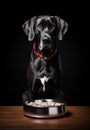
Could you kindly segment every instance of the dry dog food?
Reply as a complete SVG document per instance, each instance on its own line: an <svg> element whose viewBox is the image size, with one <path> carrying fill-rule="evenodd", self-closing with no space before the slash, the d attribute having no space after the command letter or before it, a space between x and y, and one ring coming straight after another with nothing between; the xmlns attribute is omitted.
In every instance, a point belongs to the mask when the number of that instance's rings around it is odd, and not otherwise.
<svg viewBox="0 0 90 130"><path fill-rule="evenodd" d="M28 105L36 107L51 107L60 106L62 104L57 102L51 101L44 101L40 100L36 100L33 102L28 103Z"/></svg>

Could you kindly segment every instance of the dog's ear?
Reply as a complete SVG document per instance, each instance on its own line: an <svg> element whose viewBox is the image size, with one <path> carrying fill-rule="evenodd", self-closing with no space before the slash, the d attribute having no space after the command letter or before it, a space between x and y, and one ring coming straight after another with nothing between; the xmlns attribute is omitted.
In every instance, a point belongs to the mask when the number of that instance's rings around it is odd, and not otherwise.
<svg viewBox="0 0 90 130"><path fill-rule="evenodd" d="M59 17L57 16L55 16L55 17L57 21L59 31L58 32L58 38L59 40L63 40L63 35L67 32L69 24L68 26L68 23Z"/></svg>
<svg viewBox="0 0 90 130"><path fill-rule="evenodd" d="M37 17L35 16L25 22L22 26L23 29L25 33L28 37L28 40L31 41L33 40L35 35L35 31L34 27L35 23Z"/></svg>

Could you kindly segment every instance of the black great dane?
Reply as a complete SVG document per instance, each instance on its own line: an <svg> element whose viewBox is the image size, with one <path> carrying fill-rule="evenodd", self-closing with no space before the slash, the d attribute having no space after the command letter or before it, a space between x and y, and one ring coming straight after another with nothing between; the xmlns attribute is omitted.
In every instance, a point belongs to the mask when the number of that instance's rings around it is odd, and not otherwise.
<svg viewBox="0 0 90 130"><path fill-rule="evenodd" d="M62 68L59 51L58 50L56 46L57 39L60 40L64 39L63 38L63 36L67 31L68 27L68 23L59 17L57 16L42 15L44 16L35 16L25 22L22 26L25 33L28 37L29 42L33 41L33 48L31 53L30 62L29 67L28 65L27 75L28 85L28 89L23 95L23 101L30 101L34 99L56 99L62 102L63 101L62 82L62 72L63 74Z"/></svg>

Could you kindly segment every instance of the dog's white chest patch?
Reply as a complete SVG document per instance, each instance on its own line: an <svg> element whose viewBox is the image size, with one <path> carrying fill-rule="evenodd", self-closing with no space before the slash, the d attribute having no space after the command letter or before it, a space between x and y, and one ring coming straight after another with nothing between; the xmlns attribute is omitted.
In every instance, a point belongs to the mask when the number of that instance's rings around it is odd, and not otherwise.
<svg viewBox="0 0 90 130"><path fill-rule="evenodd" d="M51 78L49 77L44 76L43 78L40 78L41 82L43 85L43 90L45 93L45 82L49 82L47 81Z"/></svg>

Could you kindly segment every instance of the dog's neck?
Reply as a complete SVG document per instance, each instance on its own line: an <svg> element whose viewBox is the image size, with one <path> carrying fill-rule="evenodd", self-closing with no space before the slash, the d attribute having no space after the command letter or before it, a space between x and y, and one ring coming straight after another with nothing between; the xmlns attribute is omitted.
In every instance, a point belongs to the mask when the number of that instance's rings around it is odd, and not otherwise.
<svg viewBox="0 0 90 130"><path fill-rule="evenodd" d="M33 46L34 53L36 56L41 58L45 60L51 60L53 56L57 53L57 49L56 49L51 53L48 54L46 51L47 54L43 54L36 50L36 43L34 43Z"/></svg>

